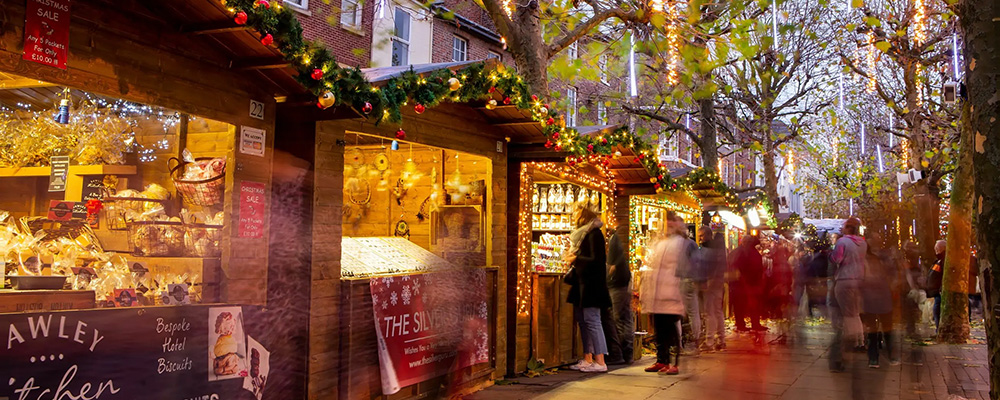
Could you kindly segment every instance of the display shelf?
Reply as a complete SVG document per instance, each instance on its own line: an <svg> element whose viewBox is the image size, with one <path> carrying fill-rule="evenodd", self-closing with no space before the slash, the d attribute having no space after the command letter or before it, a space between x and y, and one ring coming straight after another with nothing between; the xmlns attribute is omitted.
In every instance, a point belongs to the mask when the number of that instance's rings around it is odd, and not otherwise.
<svg viewBox="0 0 1000 400"><path fill-rule="evenodd" d="M79 176L112 174L119 175L133 175L137 173L137 167L133 165L73 165L69 167L67 175L75 175ZM51 173L51 167L4 167L0 169L0 178L7 177L48 177Z"/></svg>
<svg viewBox="0 0 1000 400"><path fill-rule="evenodd" d="M569 233L573 231L572 229L533 229L532 232L535 233Z"/></svg>

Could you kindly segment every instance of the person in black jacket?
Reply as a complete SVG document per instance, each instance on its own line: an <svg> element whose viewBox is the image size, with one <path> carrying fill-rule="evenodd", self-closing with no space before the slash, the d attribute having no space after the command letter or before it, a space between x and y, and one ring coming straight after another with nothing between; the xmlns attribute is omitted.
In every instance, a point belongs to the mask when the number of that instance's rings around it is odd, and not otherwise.
<svg viewBox="0 0 1000 400"><path fill-rule="evenodd" d="M606 263L605 238L600 228L602 224L596 213L585 206L576 210L573 215L577 228L570 235L571 248L567 253L566 262L573 267L565 279L571 286L567 301L573 305L580 328L585 358L571 368L586 372L607 372L607 367L604 358L608 351L601 323L601 309L612 306L606 280Z"/></svg>
<svg viewBox="0 0 1000 400"><path fill-rule="evenodd" d="M609 348L609 365L622 364L632 361L634 334L634 314L632 308L631 272L628 265L627 250L619 236L617 230L612 230L608 240L608 250L607 255L608 269L607 284L612 302L612 307L606 318L602 318L602 323Z"/></svg>

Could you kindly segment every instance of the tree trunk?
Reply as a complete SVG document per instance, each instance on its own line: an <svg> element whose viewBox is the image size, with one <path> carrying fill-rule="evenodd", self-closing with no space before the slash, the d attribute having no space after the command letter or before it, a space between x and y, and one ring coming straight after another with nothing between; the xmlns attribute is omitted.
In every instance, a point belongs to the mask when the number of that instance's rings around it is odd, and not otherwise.
<svg viewBox="0 0 1000 400"><path fill-rule="evenodd" d="M1000 235L1000 124L996 121L1000 113L1000 102L995 101L1000 83L1000 25L991 19L1000 14L1000 5L994 0L959 0L957 8L964 38L965 56L967 61L966 80L970 105L971 125L973 131L975 204L978 238L982 248L979 257L988 261L989 266L984 269L984 309L986 313L986 331L989 356L991 399L1000 400L1000 351L1000 275L993 269L1000 266L1000 243L997 239Z"/></svg>
<svg viewBox="0 0 1000 400"><path fill-rule="evenodd" d="M699 107L699 111L702 120L700 124L700 139L699 148L701 152L703 163L703 167L712 170L717 170L719 165L717 142L717 133L714 96L698 100Z"/></svg>
<svg viewBox="0 0 1000 400"><path fill-rule="evenodd" d="M548 97L548 76L547 69L549 61L545 52L546 47L542 39L537 3L531 2L534 6L519 7L514 16L514 30L518 33L509 39L508 47L512 54L519 73L525 80L532 92L540 96Z"/></svg>
<svg viewBox="0 0 1000 400"><path fill-rule="evenodd" d="M770 126L770 122L765 127L765 132L763 133L764 141L763 145L764 149L761 156L764 169L764 189L772 215L777 215L779 211L778 178L775 157L774 141L771 135Z"/></svg>
<svg viewBox="0 0 1000 400"><path fill-rule="evenodd" d="M935 254L933 248L935 243L938 239L940 208L940 197L937 185L932 184L927 177L926 177L915 185L916 226L916 230L915 234L920 251L921 259L925 265L923 267L929 267L935 259Z"/></svg>
<svg viewBox="0 0 1000 400"><path fill-rule="evenodd" d="M974 135L969 124L969 102L963 105L959 158L950 200L950 211L947 240L947 246L943 277L941 313L940 321L941 325L938 331L939 341L956 344L962 344L968 342L970 331L969 323L968 294L970 289L968 285L970 264L972 225L972 197L973 176L972 155Z"/></svg>

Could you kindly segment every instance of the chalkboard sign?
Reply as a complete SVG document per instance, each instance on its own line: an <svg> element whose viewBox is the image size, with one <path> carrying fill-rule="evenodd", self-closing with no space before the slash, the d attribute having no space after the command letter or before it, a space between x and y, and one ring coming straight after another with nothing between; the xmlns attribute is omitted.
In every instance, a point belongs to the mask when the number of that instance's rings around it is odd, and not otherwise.
<svg viewBox="0 0 1000 400"><path fill-rule="evenodd" d="M104 182L104 175L94 175L92 176L87 176L84 180L82 191L82 202L85 203L89 200L94 199L99 200L103 200L106 194Z"/></svg>
<svg viewBox="0 0 1000 400"><path fill-rule="evenodd" d="M183 306L32 313L0 314L0 328L6 341L0 366L0 398L21 399L49 398L70 399L253 399L263 392L267 398L264 385L268 380L267 350L247 336L244 330L245 307L252 316L252 307L230 306ZM273 393L274 398L281 398L280 393Z"/></svg>

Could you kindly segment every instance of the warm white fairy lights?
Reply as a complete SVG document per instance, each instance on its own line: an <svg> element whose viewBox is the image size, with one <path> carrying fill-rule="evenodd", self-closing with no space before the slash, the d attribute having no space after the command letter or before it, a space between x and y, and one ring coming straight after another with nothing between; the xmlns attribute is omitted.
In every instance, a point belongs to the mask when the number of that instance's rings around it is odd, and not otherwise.
<svg viewBox="0 0 1000 400"><path fill-rule="evenodd" d="M675 85L679 82L679 75L678 71L680 62L680 40L679 27L676 2L673 0L668 0L665 5L665 9L667 20L667 68L666 77L668 84Z"/></svg>
<svg viewBox="0 0 1000 400"><path fill-rule="evenodd" d="M876 50L874 32L869 31L867 35L867 42L868 42L866 58L869 76L866 86L867 93L874 93L877 89L876 84L877 86L876 76L878 72L876 68L877 55Z"/></svg>
<svg viewBox="0 0 1000 400"><path fill-rule="evenodd" d="M914 40L917 45L923 44L926 39L926 25L927 19L926 8L923 0L915 0L914 5L915 13L913 19L913 34Z"/></svg>

